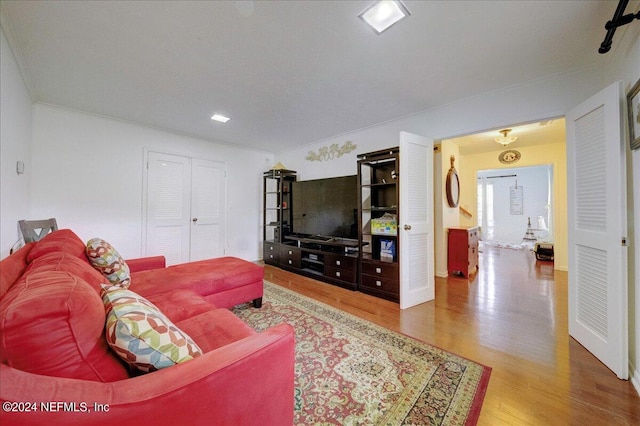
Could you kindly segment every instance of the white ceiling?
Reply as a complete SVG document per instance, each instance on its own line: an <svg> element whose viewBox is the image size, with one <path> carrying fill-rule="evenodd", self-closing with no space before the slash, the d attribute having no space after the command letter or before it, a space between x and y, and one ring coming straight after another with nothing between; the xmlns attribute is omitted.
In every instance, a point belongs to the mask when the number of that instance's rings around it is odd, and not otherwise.
<svg viewBox="0 0 640 426"><path fill-rule="evenodd" d="M379 36L356 17L373 1L354 1L2 1L3 26L19 62L34 100L156 127L204 139L277 152L425 110L471 96L605 61L606 56L596 52L605 35L604 24L612 17L617 1L405 1L412 15ZM226 125L214 122L208 118L216 111L232 118Z"/></svg>
<svg viewBox="0 0 640 426"><path fill-rule="evenodd" d="M447 140L455 143L459 148L460 155L468 155L488 152L501 151L508 149L518 149L533 146L566 142L565 121L564 117L553 120L548 120L541 123L537 122L511 127L512 131L508 135L517 137L516 141L506 146L506 147L496 142L494 138L502 136L498 130L489 131Z"/></svg>

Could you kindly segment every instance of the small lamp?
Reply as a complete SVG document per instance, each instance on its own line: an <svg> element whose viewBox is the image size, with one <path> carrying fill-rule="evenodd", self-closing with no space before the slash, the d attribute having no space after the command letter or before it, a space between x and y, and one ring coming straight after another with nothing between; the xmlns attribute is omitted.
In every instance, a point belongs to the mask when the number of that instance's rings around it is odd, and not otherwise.
<svg viewBox="0 0 640 426"><path fill-rule="evenodd" d="M508 136L512 129L504 129L499 131L502 135L503 136L495 138L495 141L505 146L513 142L518 138L514 136Z"/></svg>

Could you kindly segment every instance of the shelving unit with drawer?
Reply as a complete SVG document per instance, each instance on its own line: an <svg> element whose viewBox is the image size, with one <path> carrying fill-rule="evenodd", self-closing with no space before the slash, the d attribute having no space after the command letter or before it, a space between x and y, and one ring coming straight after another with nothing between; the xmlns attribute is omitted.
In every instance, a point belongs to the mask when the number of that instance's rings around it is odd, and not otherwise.
<svg viewBox="0 0 640 426"><path fill-rule="evenodd" d="M396 302L400 300L399 259L400 239L398 233L397 223L399 211L399 150L398 147L365 154L358 155L359 215L359 238L362 249L360 256L360 281L359 290L364 292Z"/></svg>

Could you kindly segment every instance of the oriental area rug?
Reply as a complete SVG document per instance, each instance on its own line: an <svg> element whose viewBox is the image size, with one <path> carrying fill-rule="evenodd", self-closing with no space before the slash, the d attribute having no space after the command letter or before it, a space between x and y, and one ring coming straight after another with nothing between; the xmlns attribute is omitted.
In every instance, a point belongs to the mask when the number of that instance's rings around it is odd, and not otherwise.
<svg viewBox="0 0 640 426"><path fill-rule="evenodd" d="M389 330L289 290L265 281L263 308L255 309L250 303L237 306L231 311L259 332L282 322L288 323L294 327L296 340L295 359L295 425L473 425L477 422L492 369L401 334Z"/></svg>

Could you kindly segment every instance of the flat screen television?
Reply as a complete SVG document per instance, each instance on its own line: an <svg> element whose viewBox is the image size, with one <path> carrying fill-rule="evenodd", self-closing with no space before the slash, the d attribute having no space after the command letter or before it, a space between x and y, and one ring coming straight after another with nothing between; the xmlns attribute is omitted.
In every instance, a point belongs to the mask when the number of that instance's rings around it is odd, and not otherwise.
<svg viewBox="0 0 640 426"><path fill-rule="evenodd" d="M292 186L293 233L356 239L358 238L357 227L357 175L294 182Z"/></svg>

